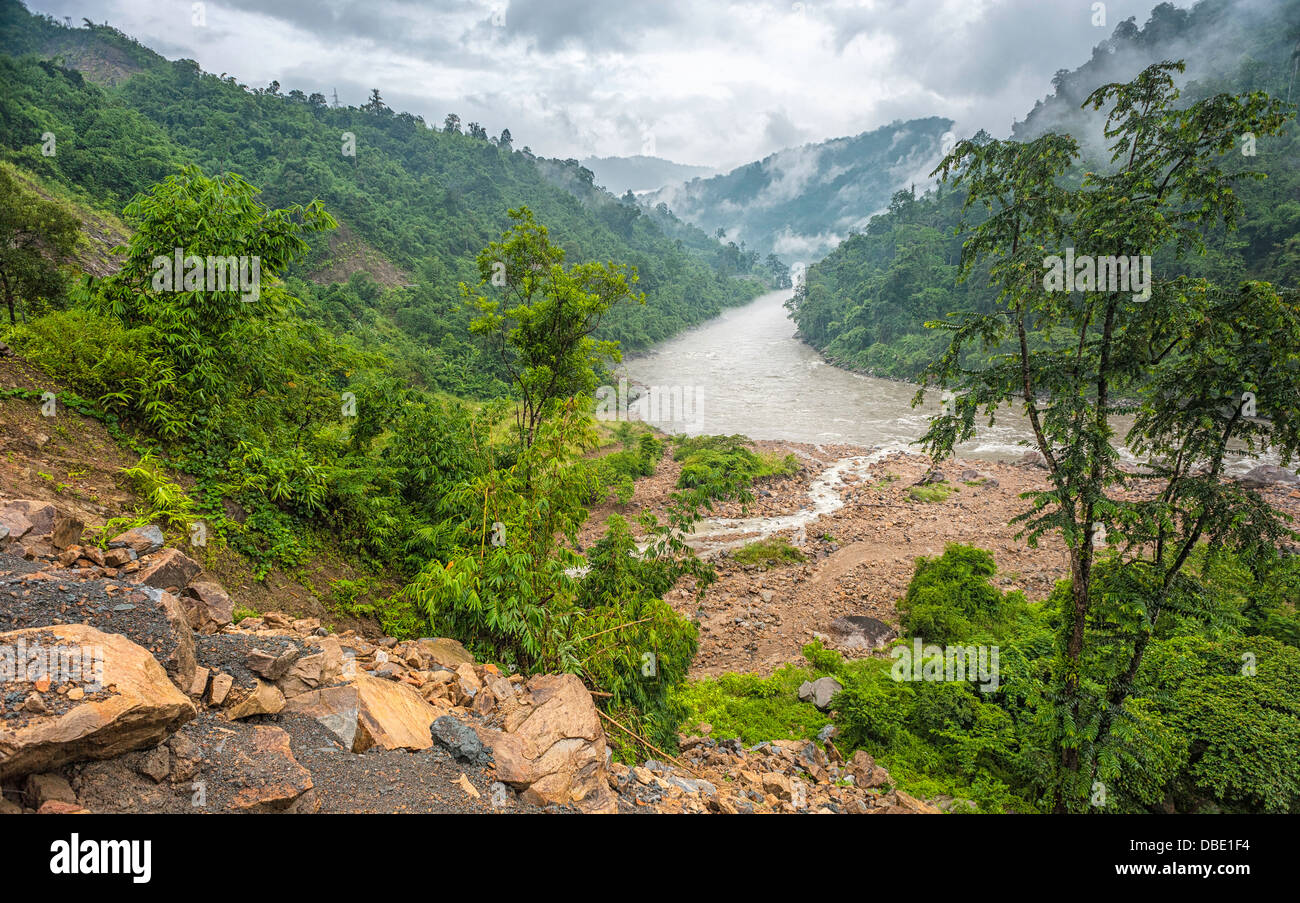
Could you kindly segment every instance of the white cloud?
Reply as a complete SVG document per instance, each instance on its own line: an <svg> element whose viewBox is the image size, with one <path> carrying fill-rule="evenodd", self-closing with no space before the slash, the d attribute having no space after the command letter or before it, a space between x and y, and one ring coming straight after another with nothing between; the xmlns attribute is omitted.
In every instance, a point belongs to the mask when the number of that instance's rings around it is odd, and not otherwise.
<svg viewBox="0 0 1300 903"><path fill-rule="evenodd" d="M447 111L481 122L494 133L508 126L518 143L550 157L642 154L649 137L658 156L726 168L761 157L791 143L861 133L899 118L935 115L956 119L959 135L983 127L1000 136L1041 97L1056 69L1075 67L1128 15L1144 22L1155 0L1109 0L1106 28L1091 26L1092 4L1081 0L845 0L734 0L718 3L695 0L325 0L230 0L206 2L206 28L191 26L191 3L180 0L28 0L35 11L108 22L172 58L188 56L210 70L258 87L277 79L285 90L338 92L343 103L361 104L371 87L379 87L388 104L440 123Z"/></svg>

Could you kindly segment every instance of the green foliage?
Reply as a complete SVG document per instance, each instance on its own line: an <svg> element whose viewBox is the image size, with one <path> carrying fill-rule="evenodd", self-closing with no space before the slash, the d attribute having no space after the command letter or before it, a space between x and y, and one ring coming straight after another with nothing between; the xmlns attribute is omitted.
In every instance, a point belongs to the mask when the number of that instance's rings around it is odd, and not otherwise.
<svg viewBox="0 0 1300 903"><path fill-rule="evenodd" d="M101 542L105 543L123 531L155 522L185 533L198 516L194 501L181 486L171 481L159 461L151 453L145 453L136 464L122 469L121 474L135 492L145 500L145 507L136 510L135 516L109 519L104 529Z"/></svg>
<svg viewBox="0 0 1300 903"><path fill-rule="evenodd" d="M1000 637L1011 622L1025 614L1028 607L1021 593L1002 593L990 581L996 572L993 556L980 548L953 543L947 546L943 555L936 558L919 556L905 596L898 604L901 625L906 635L919 637L928 643L943 645Z"/></svg>
<svg viewBox="0 0 1300 903"><path fill-rule="evenodd" d="M923 503L939 503L947 500L951 495L959 490L955 487L945 482L910 487L908 491L908 498L912 501Z"/></svg>
<svg viewBox="0 0 1300 903"><path fill-rule="evenodd" d="M711 726L710 736L718 739L739 738L747 745L779 739L812 739L831 719L811 705L798 700L798 688L803 682L819 676L813 670L792 664L780 666L770 677L764 678L754 674L730 673L713 678L702 678L688 682L677 695L685 711L681 729L688 734L698 734L701 723Z"/></svg>
<svg viewBox="0 0 1300 903"><path fill-rule="evenodd" d="M28 307L37 309L61 303L65 293L64 278L56 261L72 253L80 237L79 221L73 212L60 202L43 198L21 178L13 166L0 162L0 285L12 324L17 322L16 310L19 299L26 299Z"/></svg>
<svg viewBox="0 0 1300 903"><path fill-rule="evenodd" d="M578 587L574 603L581 614L575 622L575 655L580 656L579 667L592 686L610 694L604 704L613 716L660 749L676 748L678 726L686 712L671 692L683 682L697 648L697 627L675 611L661 598L682 574L694 570L698 563L679 546L648 549L642 554L625 521L616 515L609 517L605 534L587 553L589 570ZM649 751L616 729L606 735L625 759L637 760Z"/></svg>
<svg viewBox="0 0 1300 903"><path fill-rule="evenodd" d="M751 542L732 552L732 558L740 564L749 565L758 565L766 569L803 562L806 556L782 536L773 536L768 538Z"/></svg>
<svg viewBox="0 0 1300 903"><path fill-rule="evenodd" d="M560 400L594 394L597 369L622 359L617 342L592 338L605 316L624 298L644 305L646 297L631 290L637 281L636 269L612 264L582 263L564 267L564 251L550 241L546 227L537 223L528 207L508 211L514 223L499 242L490 243L476 258L481 281L475 290L462 282L460 292L478 316L470 324L471 333L484 336L500 356L520 405L515 419L522 443L532 445L538 426Z"/></svg>
<svg viewBox="0 0 1300 903"><path fill-rule="evenodd" d="M623 440L624 449L597 458L594 463L598 488L591 501L596 502L611 497L620 504L625 504L631 499L636 479L653 475L665 449L665 443L651 433L643 433L638 436L626 435Z"/></svg>
<svg viewBox="0 0 1300 903"><path fill-rule="evenodd" d="M799 472L800 466L794 456L761 456L753 451L747 437L737 436L719 436L675 437L674 459L682 463L677 488L686 490L702 504L733 498L745 501L752 499L752 485L755 480L773 476L784 476Z"/></svg>

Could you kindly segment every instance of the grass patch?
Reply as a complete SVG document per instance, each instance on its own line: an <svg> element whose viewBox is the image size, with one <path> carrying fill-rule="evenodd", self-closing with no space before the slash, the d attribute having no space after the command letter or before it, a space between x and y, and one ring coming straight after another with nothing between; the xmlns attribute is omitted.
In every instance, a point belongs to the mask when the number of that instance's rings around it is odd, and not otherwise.
<svg viewBox="0 0 1300 903"><path fill-rule="evenodd" d="M732 553L733 560L746 565L760 565L766 570L777 566L802 562L806 559L804 553L792 545L784 537L776 536L745 545Z"/></svg>
<svg viewBox="0 0 1300 903"><path fill-rule="evenodd" d="M778 669L771 677L762 678L752 674L725 674L715 678L705 678L686 683L677 693L677 698L686 708L688 714L683 724L683 732L698 734L702 723L711 726L710 736L716 739L738 738L747 745L778 739L812 739L830 721L829 717L810 704L798 700L798 687L816 676L811 668L788 664Z"/></svg>
<svg viewBox="0 0 1300 903"><path fill-rule="evenodd" d="M945 482L926 485L909 487L908 498L913 501L921 503L939 503L945 501L954 493L961 490Z"/></svg>

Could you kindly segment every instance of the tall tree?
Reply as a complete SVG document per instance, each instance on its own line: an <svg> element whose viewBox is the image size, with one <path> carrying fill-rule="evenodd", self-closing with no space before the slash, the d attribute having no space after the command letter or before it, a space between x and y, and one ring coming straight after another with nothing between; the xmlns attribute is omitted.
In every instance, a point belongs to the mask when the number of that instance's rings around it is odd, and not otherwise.
<svg viewBox="0 0 1300 903"><path fill-rule="evenodd" d="M546 227L536 222L531 211L526 207L508 211L514 223L499 242L490 243L477 257L481 281L474 289L461 282L461 292L468 306L477 313L470 330L487 338L503 362L519 400L516 422L521 445L532 446L538 426L558 401L594 392L596 367L622 359L617 342L592 338L605 316L616 303L627 299L644 304L644 295L633 291L637 278L635 268L609 263L564 264L564 250L551 242Z"/></svg>
<svg viewBox="0 0 1300 903"><path fill-rule="evenodd" d="M1108 110L1105 131L1113 155L1107 171L1086 173L1076 189L1063 177L1079 151L1073 138L1051 133L1031 142L963 140L935 171L968 189L967 205L988 213L963 245L963 272L986 260L1001 304L991 313L935 324L952 332L949 348L927 375L927 383L958 392L951 412L934 419L922 443L939 460L972 435L981 412L992 422L1007 405L1022 407L1047 468L1050 488L1033 494L1032 508L1018 517L1032 544L1048 532L1060 534L1069 549L1071 597L1061 619L1055 674L1054 735L1059 754L1055 807L1077 809L1117 768L1107 743L1127 716L1124 707L1148 642L1171 607L1191 605L1180 592L1189 555L1202 539L1247 551L1265 549L1288 532L1277 514L1255 494L1221 478L1232 443L1277 453L1286 463L1300 446L1300 302L1266 283L1225 284L1149 271L1151 255L1200 251L1204 229L1234 226L1242 207L1233 183L1252 174L1228 175L1223 166L1244 134L1274 135L1288 118L1283 105L1261 93L1216 96L1180 108L1173 77L1184 65L1166 62L1150 66L1129 83L1103 85L1085 105ZM1155 496L1122 496L1135 477L1120 466L1115 423L1123 415L1133 419L1122 441L1145 461ZM1126 257L1130 280L1097 281L1099 260ZM1076 265L1074 284L1054 278L1068 249ZM970 371L962 354L977 345L991 363ZM1261 417L1250 416L1256 398Z"/></svg>
<svg viewBox="0 0 1300 903"><path fill-rule="evenodd" d="M56 300L64 295L64 282L56 261L72 253L80 236L79 219L62 204L42 197L20 179L7 163L0 166L0 282L11 323L16 323L16 306L19 298Z"/></svg>

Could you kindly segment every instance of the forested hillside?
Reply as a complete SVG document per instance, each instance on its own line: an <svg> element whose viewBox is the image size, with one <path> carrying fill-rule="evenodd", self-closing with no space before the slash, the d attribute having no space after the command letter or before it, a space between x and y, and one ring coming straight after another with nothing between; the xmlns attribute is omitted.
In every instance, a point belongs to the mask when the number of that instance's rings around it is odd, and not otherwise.
<svg viewBox="0 0 1300 903"><path fill-rule="evenodd" d="M785 149L727 173L662 189L646 197L650 204L665 204L678 216L761 255L775 253L787 263L816 260L885 205L891 193L923 171L940 156L943 135L951 128L951 120L935 117L893 123L863 134Z"/></svg>
<svg viewBox="0 0 1300 903"><path fill-rule="evenodd" d="M633 204L600 191L577 161L542 161L508 133L490 137L474 122L463 128L454 114L438 125L388 108L378 90L363 107L332 107L319 92L268 86L255 89L201 70L191 60L168 61L104 24L71 29L49 18L29 15L16 0L0 3L0 34L6 55L0 58L0 152L39 179L116 213L135 194L189 162L209 173L236 172L261 189L263 201L273 208L322 200L341 225L339 231L312 239L312 251L286 274L322 323L391 349L428 386L482 395L500 392L500 372L465 339L466 318L458 310L460 281L475 279L474 254L508 224L507 209L528 205L573 260L616 260L636 267L647 303L616 310L602 326L601 335L631 348L646 346L753 296L764 287L758 279L735 279L721 267L717 243L679 222L672 238ZM309 273L329 282L362 269L373 276L322 289L306 284ZM54 135L53 153L46 153L46 134Z"/></svg>
<svg viewBox="0 0 1300 903"><path fill-rule="evenodd" d="M994 297L980 268L965 282L956 281L963 237L956 234L965 194L941 187L921 195L899 191L885 212L808 271L805 287L792 302L793 315L802 337L836 363L890 377L915 378L945 346L946 336L923 325L952 313L993 310ZM1223 92L1264 91L1280 99L1295 98L1295 70L1300 41L1300 1L1255 4L1229 0L1203 0L1187 11L1163 3L1141 29L1131 20L1119 24L1111 38L1098 46L1089 62L1073 71L1061 70L1053 80L1055 93L1037 104L1012 137L1025 141L1049 131L1066 131L1081 142L1081 160L1063 179L1076 186L1085 171L1107 169L1099 114L1081 108L1089 93L1107 82L1128 80L1151 61L1185 59L1188 69L1180 83L1183 105ZM1269 176L1263 181L1240 180L1236 187L1245 207L1238 229L1228 238L1219 228L1209 233L1204 256L1157 255L1153 265L1161 274L1211 274L1220 279L1260 278L1294 289L1300 276L1300 130L1293 119L1279 136L1259 139L1244 135L1225 167L1229 172L1260 171ZM971 225L979 222L979 209L967 212Z"/></svg>

